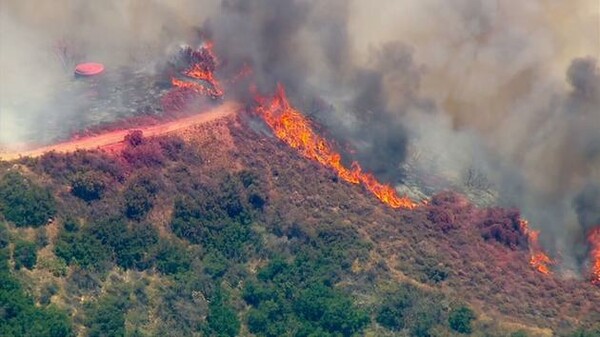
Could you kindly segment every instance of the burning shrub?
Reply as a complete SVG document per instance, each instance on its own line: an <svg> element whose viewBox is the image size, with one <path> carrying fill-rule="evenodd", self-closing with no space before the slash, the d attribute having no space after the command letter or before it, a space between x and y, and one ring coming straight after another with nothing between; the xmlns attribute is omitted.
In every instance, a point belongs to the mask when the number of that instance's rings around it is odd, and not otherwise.
<svg viewBox="0 0 600 337"><path fill-rule="evenodd" d="M485 240L494 240L512 249L519 247L523 248L527 247L527 238L521 226L521 220L520 213L515 210L509 210L501 208L490 208L485 213L483 221L480 222L478 226L482 236Z"/></svg>

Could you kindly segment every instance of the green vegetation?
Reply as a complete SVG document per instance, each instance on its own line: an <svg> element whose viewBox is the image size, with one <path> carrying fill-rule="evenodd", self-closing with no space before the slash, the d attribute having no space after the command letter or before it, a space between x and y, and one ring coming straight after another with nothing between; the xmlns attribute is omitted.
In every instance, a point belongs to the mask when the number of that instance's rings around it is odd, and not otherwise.
<svg viewBox="0 0 600 337"><path fill-rule="evenodd" d="M15 244L13 255L13 258L15 262L15 268L18 270L24 267L28 269L33 269L37 261L37 248L35 243L27 241L21 240L17 240Z"/></svg>
<svg viewBox="0 0 600 337"><path fill-rule="evenodd" d="M56 211L55 200L48 190L37 185L30 181L19 173L11 171L3 176L0 182L0 211L8 221L12 222L17 226L21 227L26 226L38 227L44 225L55 215Z"/></svg>
<svg viewBox="0 0 600 337"><path fill-rule="evenodd" d="M102 175L97 172L92 171L88 172L77 172L72 179L71 188L72 194L86 201L91 201L96 200L101 198L106 188L106 184L105 180Z"/></svg>
<svg viewBox="0 0 600 337"><path fill-rule="evenodd" d="M521 330L514 332L509 336L512 337L528 337L527 333L525 331Z"/></svg>
<svg viewBox="0 0 600 337"><path fill-rule="evenodd" d="M11 275L8 263L8 253L6 248L1 248L0 254L0 335L7 337L30 336L67 337L73 336L71 324L66 314L52 305L48 306L37 307L28 295L24 291L18 280Z"/></svg>
<svg viewBox="0 0 600 337"><path fill-rule="evenodd" d="M461 333L468 334L472 332L472 327L471 322L476 318L474 312L469 308L465 306L461 306L453 309L450 313L448 320L450 327L455 331Z"/></svg>
<svg viewBox="0 0 600 337"><path fill-rule="evenodd" d="M255 168L232 172L204 165L213 157L199 145L190 146L174 136L156 141L145 139L138 132L129 137L123 158L116 160L98 152L78 152L67 155L50 154L28 161L23 173L10 171L0 178L0 336L209 336L303 337L398 336L432 337L464 334L509 336L512 332L485 325L466 304L454 307L451 303L467 303L460 293L446 294L444 288L453 288L458 272L451 260L441 260L435 247L404 245L406 237L422 240L425 225L414 231L404 224L432 215L416 212L396 217L356 201L362 199L351 195L352 207L346 201L346 190L329 200L328 188L337 190L339 182L323 176L320 182L295 181L285 165ZM397 226L401 230L397 240L415 257L398 250L398 261L407 278L401 282L390 270L394 265L377 245L381 237L369 237L364 224L371 221L379 228ZM442 204L433 218L451 221L456 216ZM596 330L576 330L573 337L595 336ZM42 227L50 217L56 219L50 226ZM281 192L293 191L292 198ZM46 188L33 182L43 181ZM521 331L511 336L525 336Z"/></svg>
<svg viewBox="0 0 600 337"><path fill-rule="evenodd" d="M209 313L207 319L208 325L207 327L211 335L230 337L238 336L240 329L240 323L235 310L226 304L222 294L219 292L212 300L209 306Z"/></svg>
<svg viewBox="0 0 600 337"><path fill-rule="evenodd" d="M117 297L112 295L107 295L98 300L98 301L87 306L86 311L86 324L89 328L87 337L102 337L106 336L117 337L121 337L125 336L125 322L124 311L126 308L126 299Z"/></svg>
<svg viewBox="0 0 600 337"><path fill-rule="evenodd" d="M124 191L125 210L125 214L129 219L138 220L143 219L153 206L153 200L160 189L159 183L151 175L147 174L145 175L141 175L133 179L132 180Z"/></svg>
<svg viewBox="0 0 600 337"><path fill-rule="evenodd" d="M438 294L426 292L410 284L401 284L384 293L382 303L376 313L376 321L383 326L393 331L400 331L407 328L411 336L424 337L430 336L431 330L434 326L443 324L445 315L440 305L445 299Z"/></svg>

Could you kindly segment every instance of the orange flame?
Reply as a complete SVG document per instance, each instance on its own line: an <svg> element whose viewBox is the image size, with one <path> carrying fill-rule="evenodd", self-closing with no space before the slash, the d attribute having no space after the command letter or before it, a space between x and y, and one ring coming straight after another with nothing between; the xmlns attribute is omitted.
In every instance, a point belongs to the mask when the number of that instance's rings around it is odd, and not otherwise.
<svg viewBox="0 0 600 337"><path fill-rule="evenodd" d="M591 266L591 282L595 285L600 286L600 225L590 231L587 239L591 246L590 256Z"/></svg>
<svg viewBox="0 0 600 337"><path fill-rule="evenodd" d="M181 88L187 88L204 95L208 95L214 98L218 98L223 96L224 92L219 82L215 77L212 68L203 65L199 63L194 63L182 74L192 79L206 82L209 86L209 88L199 83L184 81L173 77L171 80L173 86ZM212 42L207 42L203 48L216 63L217 59L212 50L213 45Z"/></svg>
<svg viewBox="0 0 600 337"><path fill-rule="evenodd" d="M521 230L528 240L529 247L531 252L531 257L529 262L532 267L541 273L545 275L549 275L552 273L550 267L552 265L556 262L550 258L542 249L539 244L538 238L539 238L540 231L531 230L528 225L528 221L521 218L520 223Z"/></svg>
<svg viewBox="0 0 600 337"><path fill-rule="evenodd" d="M318 135L312 130L310 122L297 110L291 106L286 96L285 90L282 85L278 85L277 92L268 102L262 98L258 98L259 106L256 111L265 121L273 131L276 136L308 158L316 161L324 166L332 169L344 180L353 184L361 183L381 201L394 208L415 209L417 204L405 196L399 196L391 186L380 183L372 174L364 173L358 163L354 162L349 170L342 163L340 154L334 151L332 146L323 138Z"/></svg>

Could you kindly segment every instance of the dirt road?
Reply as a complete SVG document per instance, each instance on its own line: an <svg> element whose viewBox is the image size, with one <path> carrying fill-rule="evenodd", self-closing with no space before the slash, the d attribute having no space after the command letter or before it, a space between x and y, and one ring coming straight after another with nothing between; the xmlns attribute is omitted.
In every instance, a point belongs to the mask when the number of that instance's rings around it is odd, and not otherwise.
<svg viewBox="0 0 600 337"><path fill-rule="evenodd" d="M36 157L48 152L53 151L60 153L72 152L81 149L90 150L109 146L122 143L125 136L132 130L142 130L146 137L154 136L169 133L196 125L219 119L232 114L239 110L240 106L237 102L226 102L221 105L212 109L196 115L158 125L114 131L95 136L87 137L34 149L18 152L0 152L0 160L12 160L21 157Z"/></svg>

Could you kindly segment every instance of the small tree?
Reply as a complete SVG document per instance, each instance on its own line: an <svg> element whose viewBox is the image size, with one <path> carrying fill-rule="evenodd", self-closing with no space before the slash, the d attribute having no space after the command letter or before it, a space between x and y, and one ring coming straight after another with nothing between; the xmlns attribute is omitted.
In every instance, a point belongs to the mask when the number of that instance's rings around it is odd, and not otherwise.
<svg viewBox="0 0 600 337"><path fill-rule="evenodd" d="M474 312L469 308L465 306L460 306L460 307L453 309L450 313L448 321L451 328L455 331L462 333L468 334L472 332L472 328L471 323L476 317Z"/></svg>
<svg viewBox="0 0 600 337"><path fill-rule="evenodd" d="M139 130L134 130L127 134L124 138L124 139L130 146L135 147L140 145L144 143L145 140L143 135L143 131Z"/></svg>
<svg viewBox="0 0 600 337"><path fill-rule="evenodd" d="M83 173L78 173L72 178L71 187L72 194L80 198L85 201L91 201L96 200L101 198L103 194L106 187L105 182L103 178L99 173L93 172L87 172Z"/></svg>
<svg viewBox="0 0 600 337"><path fill-rule="evenodd" d="M405 327L405 318L414 301L413 297L414 293L407 287L402 287L393 293L389 294L385 299L376 316L376 321L383 326L391 330L399 331Z"/></svg>
<svg viewBox="0 0 600 337"><path fill-rule="evenodd" d="M18 172L9 172L0 181L0 211L8 221L13 222L17 227L29 226L38 227L46 224L50 218L52 218L56 212L55 201L53 197L47 189L38 186L29 181Z"/></svg>
<svg viewBox="0 0 600 337"><path fill-rule="evenodd" d="M211 302L209 309L210 310L207 319L209 328L218 336L229 337L238 336L240 329L240 323L235 310L226 304L222 294L218 293Z"/></svg>
<svg viewBox="0 0 600 337"><path fill-rule="evenodd" d="M24 267L30 270L34 267L37 261L37 248L35 243L27 241L20 240L15 243L15 247L13 255L15 262L15 268L18 269Z"/></svg>
<svg viewBox="0 0 600 337"><path fill-rule="evenodd" d="M124 192L125 206L125 215L129 218L135 220L139 220L146 216L153 206L152 197L148 191L144 188L138 185L132 185Z"/></svg>
<svg viewBox="0 0 600 337"><path fill-rule="evenodd" d="M0 249L5 248L9 243L9 233L5 223L1 222L0 223Z"/></svg>

